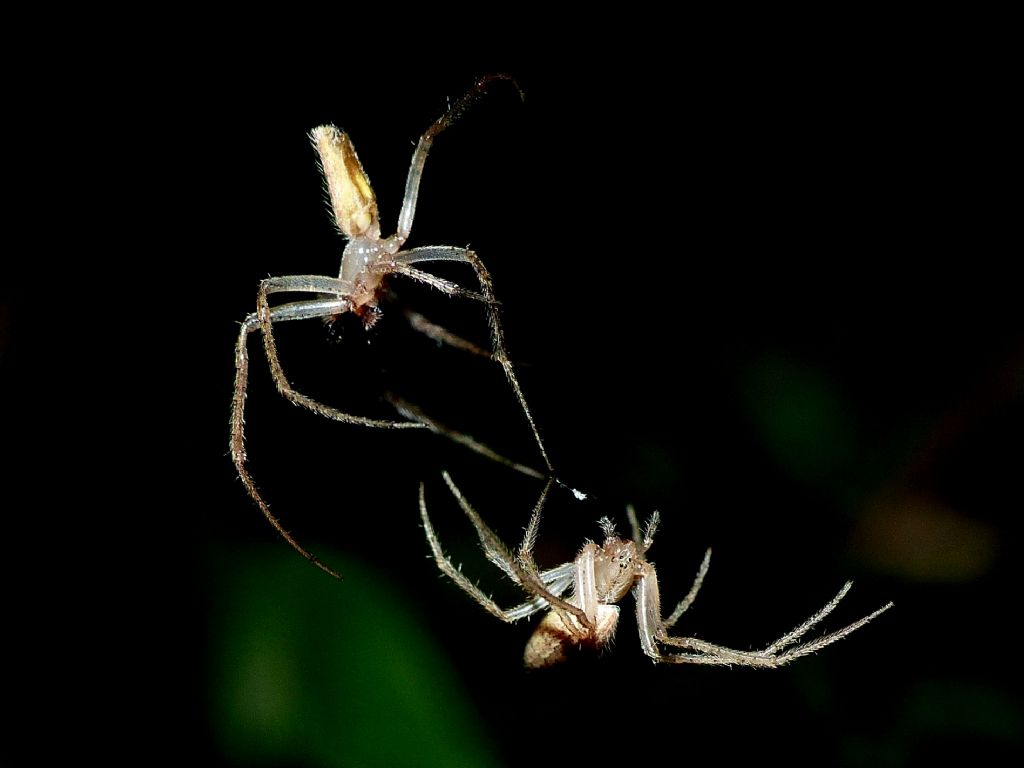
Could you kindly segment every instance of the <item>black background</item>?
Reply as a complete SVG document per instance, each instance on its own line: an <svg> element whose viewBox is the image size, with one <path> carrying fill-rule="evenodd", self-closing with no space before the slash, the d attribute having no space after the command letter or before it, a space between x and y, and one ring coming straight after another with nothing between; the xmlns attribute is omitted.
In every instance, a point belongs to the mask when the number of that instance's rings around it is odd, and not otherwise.
<svg viewBox="0 0 1024 768"><path fill-rule="evenodd" d="M637 645L629 600L614 650L546 673L524 674L519 662L529 628L498 623L437 575L417 524L416 487L424 481L441 535L475 579L500 591L498 573L472 550L471 532L445 494L439 471L447 469L510 543L527 519L538 485L426 434L369 432L324 421L291 407L273 392L256 339L248 417L253 474L290 531L329 561L332 550L356 556L399 588L453 666L503 763L586 759L784 759L791 764L923 765L948 756L985 764L1020 749L1021 707L1004 619L1019 586L1023 330L1007 235L1007 106L997 61L951 47L824 41L820 45L699 55L607 50L563 58L549 39L545 55L429 56L396 69L365 53L327 63L281 61L262 50L193 56L185 47L138 81L121 83L132 57L72 84L79 102L58 109L96 131L23 144L40 158L28 202L59 210L100 203L81 250L57 246L64 218L34 229L41 248L2 303L4 421L9 424L12 612L31 651L20 671L32 752L56 750L68 725L106 748L159 744L159 757L229 763L210 714L220 571L235 553L281 543L242 490L226 451L236 323L254 307L256 283L266 275L337 272L342 242L328 221L308 129L332 121L350 133L377 193L386 234L394 228L413 144L421 131L480 74L498 70L515 76L526 98L500 82L434 145L409 245L472 245L492 271L512 356L560 477L594 496L582 504L559 492L550 501L539 554L543 565L571 558L600 515L621 516L626 501L664 516L654 550L666 601L684 593L706 545L717 553L688 632L744 648L770 641L827 600L847 577L858 582L830 629L894 600L895 610L821 655L776 673L650 665ZM481 308L396 279L394 304L369 336L354 323L283 327L279 341L288 371L303 390L356 412L387 416L381 393L391 389L516 458L536 465L536 450L497 368L431 344L407 330L399 309L407 304L486 345ZM120 682L113 706L91 704ZM801 400L826 393L824 412Z"/></svg>

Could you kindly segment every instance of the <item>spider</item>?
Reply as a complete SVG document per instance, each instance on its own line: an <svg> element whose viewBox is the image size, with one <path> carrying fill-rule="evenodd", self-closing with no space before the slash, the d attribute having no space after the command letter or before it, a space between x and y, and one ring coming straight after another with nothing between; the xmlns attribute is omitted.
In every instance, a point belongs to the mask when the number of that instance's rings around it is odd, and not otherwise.
<svg viewBox="0 0 1024 768"><path fill-rule="evenodd" d="M472 598L497 618L510 623L549 609L525 647L524 662L527 668L547 668L565 660L574 647L605 648L613 639L619 615L617 603L633 590L641 647L654 662L744 666L775 668L817 651L849 635L894 605L890 603L844 628L800 644L795 643L834 610L853 584L848 581L836 596L804 622L763 649L755 651L736 650L695 638L670 636L668 632L694 601L709 567L711 550L707 550L690 591L667 618L662 617L655 566L644 557L651 546L660 518L655 511L641 534L633 507L626 507L633 539L619 539L613 523L606 517L598 521L605 538L602 545L587 541L574 561L540 572L532 557L543 505L553 480L547 482L535 507L517 552L513 555L468 502L447 472L443 474L445 482L476 530L486 557L527 593L529 600L510 609L503 609L456 568L444 553L427 513L424 485L420 483L420 512L427 539L438 567ZM662 645L682 651L663 651ZM572 586L569 598L561 597Z"/></svg>
<svg viewBox="0 0 1024 768"><path fill-rule="evenodd" d="M274 528L293 548L324 571L340 580L341 576L305 549L286 531L259 492L246 464L244 413L249 367L247 339L257 328L262 335L266 357L277 391L291 402L327 418L349 424L382 429L430 429L522 471L542 478L553 475L550 461L506 351L489 272L473 250L451 246L430 246L401 249L411 232L425 160L436 136L450 126L495 80L516 81L500 73L481 78L421 135L412 158L395 234L382 237L375 196L348 135L332 125L318 126L310 135L319 157L335 223L346 240L338 277L315 275L293 275L267 278L260 283L257 295L257 309L242 321L235 353L236 371L230 418L230 453L245 488ZM347 413L296 391L283 371L272 330L273 323L316 318L331 319L350 311L360 318L367 330L380 318L379 304L387 277L394 275L404 276L426 284L446 294L481 301L486 307L493 351L485 353L501 365L531 429L549 474L545 475L504 459L469 437L449 430L406 404L395 404L404 420L383 420ZM439 261L465 263L473 268L480 288L479 293L427 272L415 265ZM473 346L417 315L409 314L411 325L439 342L472 350ZM269 296L280 293L316 294L314 298L270 306Z"/></svg>

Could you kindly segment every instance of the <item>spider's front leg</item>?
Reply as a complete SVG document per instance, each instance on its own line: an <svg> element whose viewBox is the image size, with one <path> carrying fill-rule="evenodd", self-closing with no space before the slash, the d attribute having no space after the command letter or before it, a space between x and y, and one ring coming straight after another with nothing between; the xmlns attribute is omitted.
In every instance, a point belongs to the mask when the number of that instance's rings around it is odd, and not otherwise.
<svg viewBox="0 0 1024 768"><path fill-rule="evenodd" d="M538 498L518 551L518 556L513 556L492 529L487 525L458 488L448 473L444 472L443 477L451 492L476 529L481 545L488 559L536 600L527 601L532 605L539 597L555 612L562 616L567 626L582 627L578 632L582 638L594 623L584 610L573 602L564 600L550 589L549 585L533 560L532 551L539 525L540 515L550 489L554 481L549 479ZM578 592L580 579L577 559L572 578Z"/></svg>
<svg viewBox="0 0 1024 768"><path fill-rule="evenodd" d="M493 349L492 357L501 365L528 422L548 473L553 475L554 471L543 442L505 348L503 330L497 312L490 274L478 256L470 249L442 246L424 247L398 251L410 235L417 205L420 185L426 160L435 138L454 123L469 106L484 93L493 81L510 81L522 97L522 92L513 78L505 74L497 73L482 77L420 136L409 168L403 202L396 231L390 240L395 255L390 262L391 271L409 276L452 294L482 299L486 304ZM479 295L412 267L414 263L439 260L469 263L474 270L480 286Z"/></svg>
<svg viewBox="0 0 1024 768"><path fill-rule="evenodd" d="M498 73L485 76L477 80L472 87L426 130L419 140L410 165L402 208L400 213L396 235L401 244L408 239L412 226L418 199L419 189L426 160L435 138L454 123L469 106L484 93L489 84L496 80L505 80L514 85L522 98L522 92L513 78L505 74Z"/></svg>
<svg viewBox="0 0 1024 768"><path fill-rule="evenodd" d="M419 502L422 525L435 561L441 571L490 613L503 621L510 623L530 616L550 606L552 601L557 601L573 581L573 563L568 563L535 575L526 571L497 537L483 522L454 485L446 472L444 478L454 490L457 499L464 510L468 509L472 512L470 516L487 557L515 582L533 595L532 599L510 609L503 609L489 596L463 574L460 567L456 567L445 553L430 520L426 505L424 484L420 483ZM531 524L520 547L520 552L533 545L531 528L535 530L535 525ZM540 497L542 502L550 486L550 480Z"/></svg>
<svg viewBox="0 0 1024 768"><path fill-rule="evenodd" d="M444 472L443 476L453 495L473 525L487 558L531 596L527 601L511 609L503 609L462 573L444 553L427 513L422 483L420 489L420 509L423 526L437 566L463 590L490 613L504 621L511 622L527 617L546 608L551 609L529 641L524 658L526 665L533 668L548 666L564 659L568 648L577 646L593 638L602 626L601 621L605 614L597 604L592 558L582 557L541 573L532 558L542 507L553 481L549 479L538 500L516 555L512 554L469 503L448 474ZM563 600L560 595L573 584L575 593L571 600ZM597 623L578 605L592 606ZM578 596L590 593L581 601Z"/></svg>

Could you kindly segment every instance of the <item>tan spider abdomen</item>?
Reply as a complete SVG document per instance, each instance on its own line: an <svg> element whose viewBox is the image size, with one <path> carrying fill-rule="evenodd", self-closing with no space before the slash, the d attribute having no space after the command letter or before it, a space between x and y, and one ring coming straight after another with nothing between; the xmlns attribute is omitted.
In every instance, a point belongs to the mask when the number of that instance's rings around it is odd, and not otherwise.
<svg viewBox="0 0 1024 768"><path fill-rule="evenodd" d="M576 644L576 639L569 631L559 616L553 612L549 612L544 617L528 641L524 654L524 663L527 668L538 669L550 667L563 661L567 658L567 648Z"/></svg>
<svg viewBox="0 0 1024 768"><path fill-rule="evenodd" d="M524 663L527 668L538 669L550 667L566 660L569 648L582 644L599 649L607 644L614 635L620 610L616 605L597 605L597 612L594 630L581 626L576 618L569 614L564 614L573 623L573 630L566 626L561 615L553 610L546 614L528 641L524 654Z"/></svg>
<svg viewBox="0 0 1024 768"><path fill-rule="evenodd" d="M333 125L315 127L310 136L320 157L323 174L338 228L348 237L357 238L371 233L371 229L377 224L378 216L374 192L364 171L349 137Z"/></svg>

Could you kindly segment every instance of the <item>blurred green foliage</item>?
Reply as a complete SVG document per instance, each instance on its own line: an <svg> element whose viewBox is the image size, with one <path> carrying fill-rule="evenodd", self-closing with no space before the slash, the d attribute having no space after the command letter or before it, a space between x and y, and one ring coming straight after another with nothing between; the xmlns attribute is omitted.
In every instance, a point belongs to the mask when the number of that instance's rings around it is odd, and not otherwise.
<svg viewBox="0 0 1024 768"><path fill-rule="evenodd" d="M449 661L436 647L427 628L418 621L418 611L381 575L355 560L328 553L327 558L345 574L344 584L327 579L286 547L268 546L216 558L211 687L210 695L215 736L224 755L235 764L297 764L313 766L492 766L497 762L485 738L483 725L465 698Z"/></svg>

